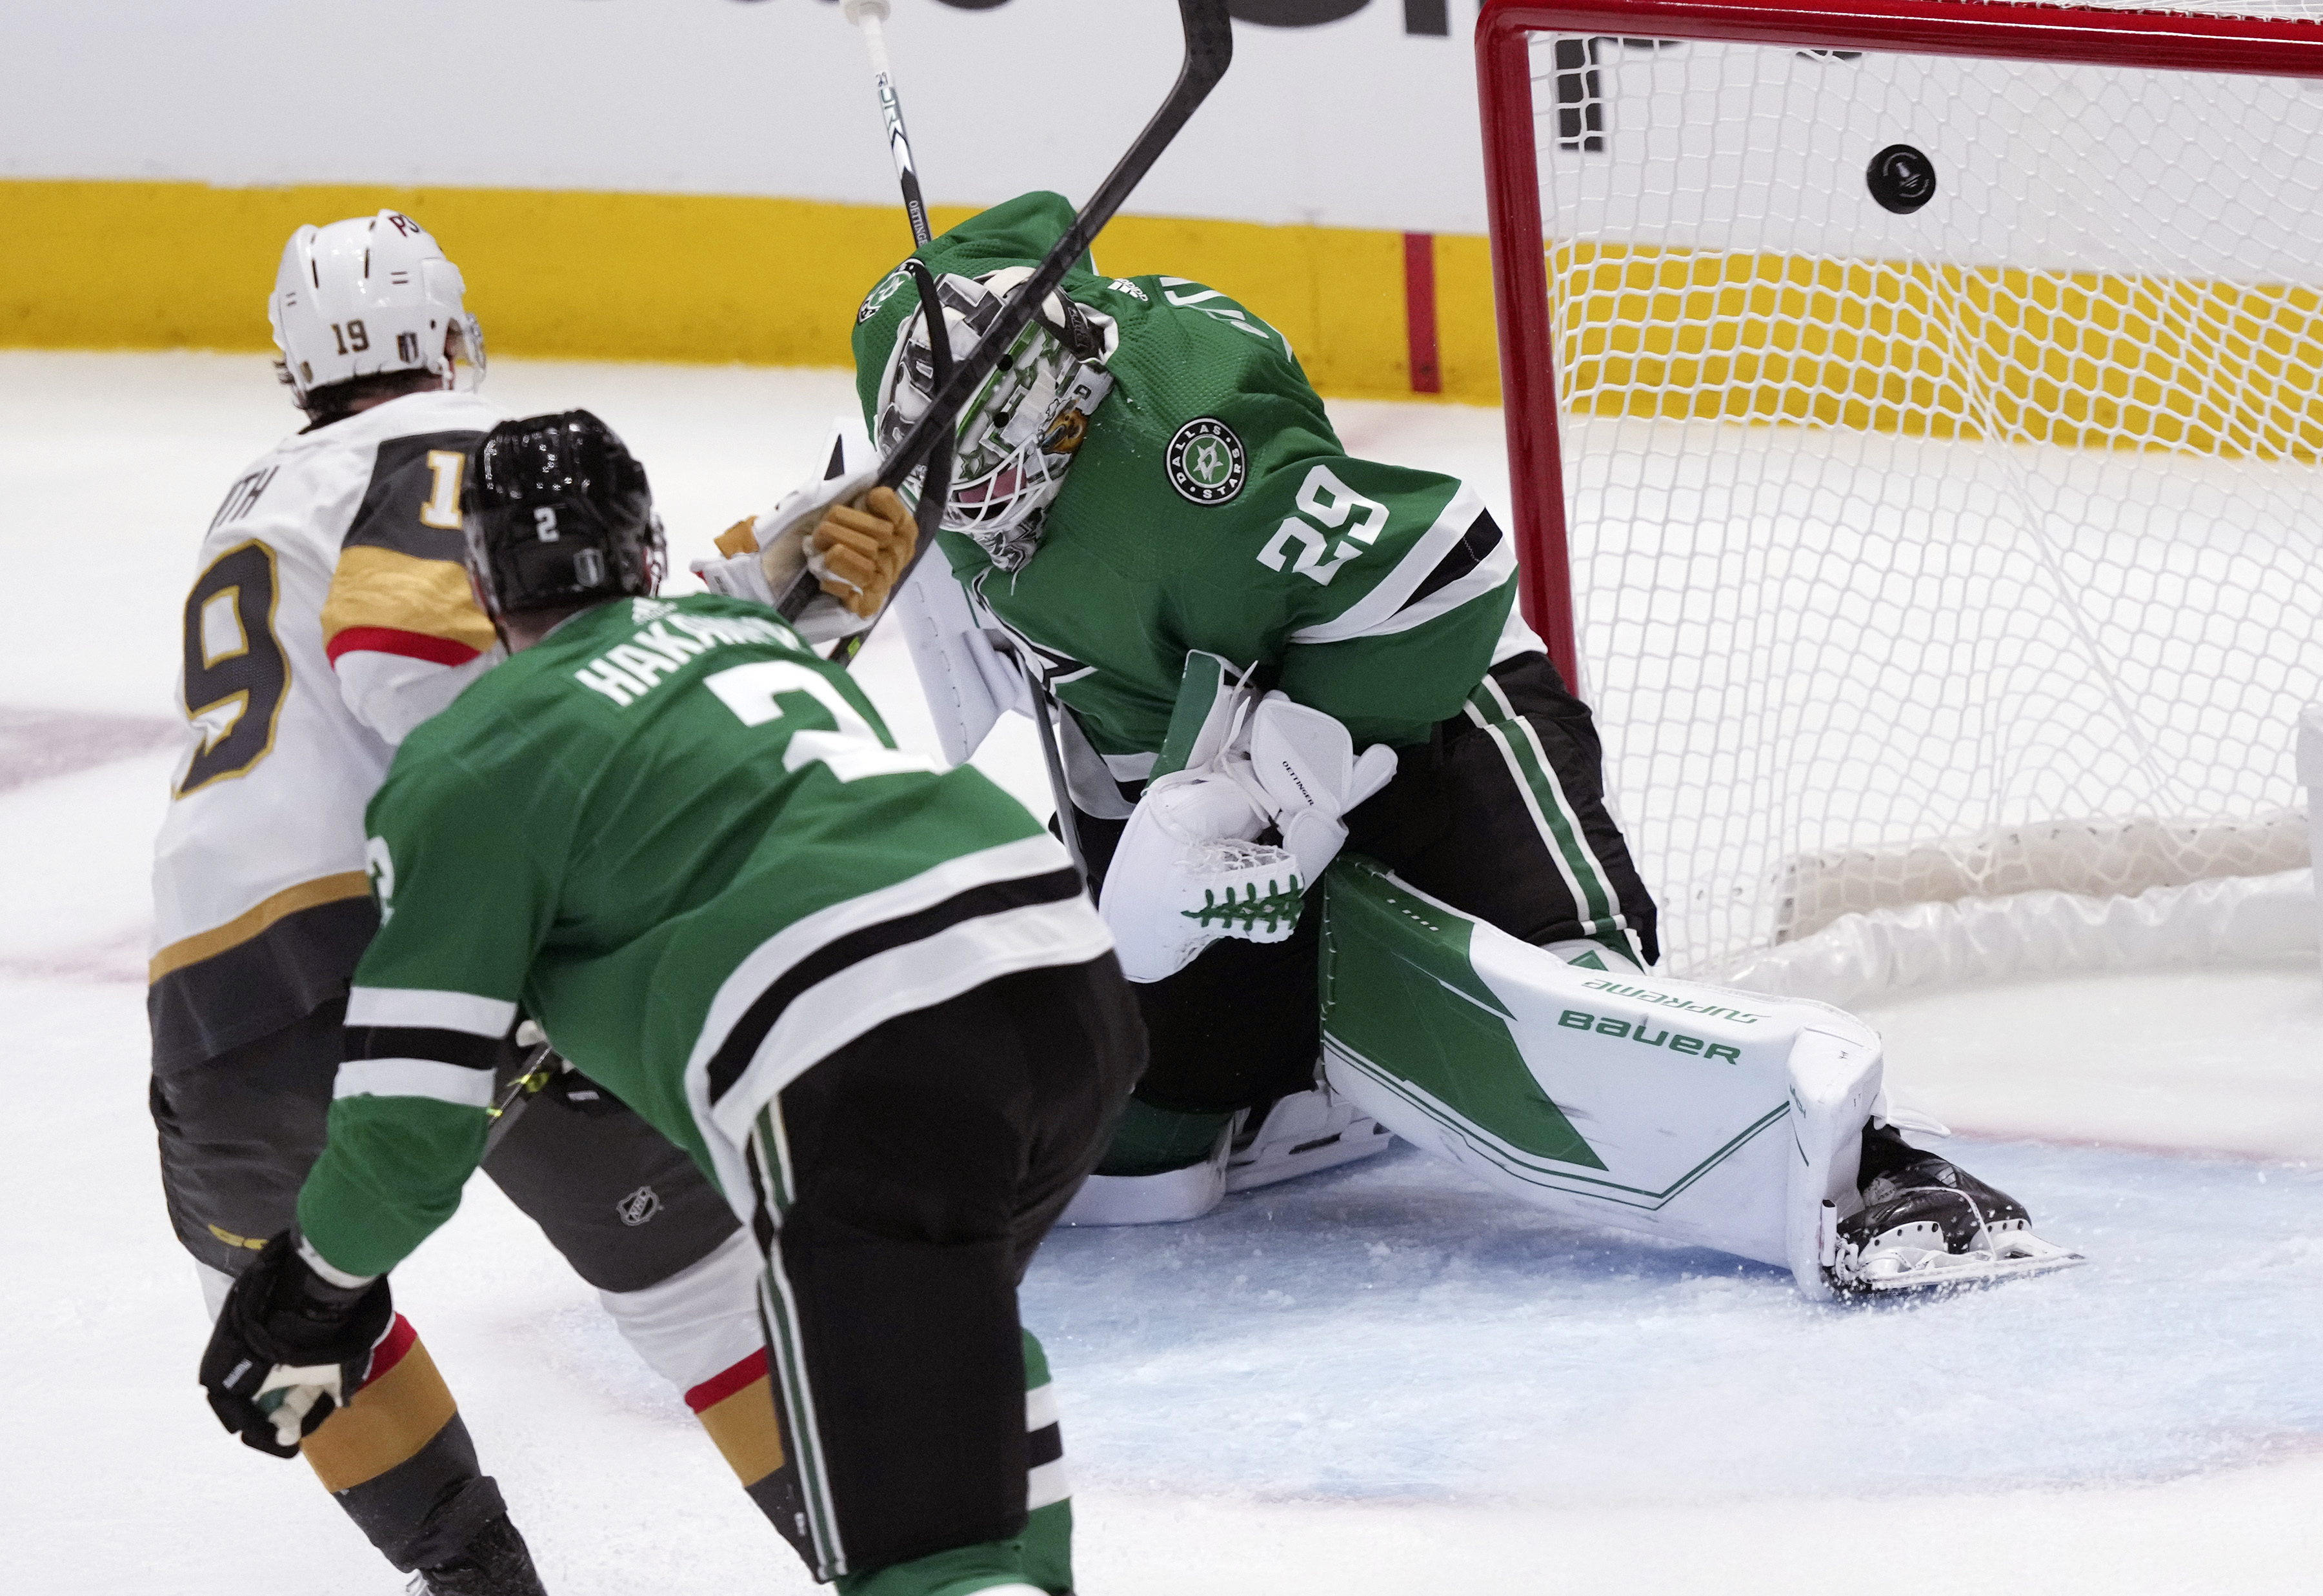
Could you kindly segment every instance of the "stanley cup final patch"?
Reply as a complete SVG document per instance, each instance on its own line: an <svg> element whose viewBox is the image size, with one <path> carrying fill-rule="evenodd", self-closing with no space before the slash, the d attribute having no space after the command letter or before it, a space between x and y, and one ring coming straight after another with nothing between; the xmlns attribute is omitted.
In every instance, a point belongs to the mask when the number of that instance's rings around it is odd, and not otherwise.
<svg viewBox="0 0 2323 1596"><path fill-rule="evenodd" d="M1238 436L1220 420L1204 416L1188 422L1174 435L1165 453L1165 464L1172 485L1182 497L1198 505L1214 506L1232 500L1244 485L1247 456Z"/></svg>

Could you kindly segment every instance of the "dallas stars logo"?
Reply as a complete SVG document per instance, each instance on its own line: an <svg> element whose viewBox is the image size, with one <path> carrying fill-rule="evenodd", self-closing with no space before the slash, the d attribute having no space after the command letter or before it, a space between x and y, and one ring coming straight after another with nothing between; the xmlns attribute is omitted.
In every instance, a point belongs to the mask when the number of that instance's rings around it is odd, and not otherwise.
<svg viewBox="0 0 2323 1596"><path fill-rule="evenodd" d="M1217 418L1205 417L1189 421L1176 433L1165 453L1165 464L1172 485L1181 496L1198 505L1214 506L1230 501L1240 491L1246 478L1246 455L1236 434Z"/></svg>

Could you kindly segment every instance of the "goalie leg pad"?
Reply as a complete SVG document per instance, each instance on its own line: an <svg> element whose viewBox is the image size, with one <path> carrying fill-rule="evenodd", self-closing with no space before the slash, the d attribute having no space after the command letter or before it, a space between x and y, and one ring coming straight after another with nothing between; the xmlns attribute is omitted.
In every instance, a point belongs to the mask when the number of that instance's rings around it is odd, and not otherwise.
<svg viewBox="0 0 2323 1596"><path fill-rule="evenodd" d="M1449 1158L1501 1189L1563 1213L1787 1267L1809 1298L2006 1278L2077 1261L2020 1228L2022 1208L1985 1200L1975 1248L1952 1252L1933 1216L1892 1205L1889 1216L1930 1225L1872 1244L1899 1225L1847 1226L1867 1205L1858 1185L1868 1173L1878 1202L1882 1166L1860 1167L1883 1074L1877 1034L1856 1018L1827 1006L1619 969L1569 964L1412 889L1359 855L1344 858L1329 876L1325 912L1325 1057L1328 1082L1397 1133ZM1913 1187L1942 1185L1914 1163Z"/></svg>
<svg viewBox="0 0 2323 1596"><path fill-rule="evenodd" d="M1398 1134L1455 1161L1501 1190L1586 1221L1643 1232L1789 1268L1804 1289L1821 1298L1825 1205L1853 1190L1850 1155L1880 1082L1877 1037L1837 1010L1625 971L1573 966L1409 888L1360 856L1345 856L1327 879L1323 986L1326 1069L1330 1086Z"/></svg>
<svg viewBox="0 0 2323 1596"><path fill-rule="evenodd" d="M1225 1160L1244 1116L1238 1112L1185 1112L1162 1109L1134 1096L1125 1106L1103 1160L1070 1204L1058 1223L1075 1226L1171 1223L1199 1217L1216 1206L1225 1194Z"/></svg>

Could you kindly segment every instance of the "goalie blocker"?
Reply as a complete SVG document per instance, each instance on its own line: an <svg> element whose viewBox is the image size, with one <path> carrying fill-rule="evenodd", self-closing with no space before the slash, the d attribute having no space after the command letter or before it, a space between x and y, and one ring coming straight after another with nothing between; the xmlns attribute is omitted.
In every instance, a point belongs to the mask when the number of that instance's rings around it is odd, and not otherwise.
<svg viewBox="0 0 2323 1596"><path fill-rule="evenodd" d="M1581 1219L1689 1243L1787 1268L1809 1298L1993 1281L2070 1266L2081 1255L2033 1236L2022 1207L1933 1155L1908 1147L1884 1123L1880 1042L1869 1026L1837 1009L1640 973L1593 946L1568 963L1408 886L1368 859L1349 855L1327 877L1323 975L1325 1069L1331 1087L1400 1135L1479 1175L1496 1188Z"/></svg>

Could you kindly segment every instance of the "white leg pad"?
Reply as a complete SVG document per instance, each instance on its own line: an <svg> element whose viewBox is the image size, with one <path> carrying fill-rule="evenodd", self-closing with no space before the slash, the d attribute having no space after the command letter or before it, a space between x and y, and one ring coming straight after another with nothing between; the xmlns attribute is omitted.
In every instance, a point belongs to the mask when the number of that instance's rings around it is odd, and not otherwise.
<svg viewBox="0 0 2323 1596"><path fill-rule="evenodd" d="M1822 1298L1825 1229L1852 1206L1858 1141L1880 1087L1880 1045L1870 1027L1836 1009L1643 973L1575 967L1412 889L1365 859L1344 858L1327 879L1324 1059L1330 1087L1394 1133L1460 1165L1498 1188L1581 1220L1639 1231L1790 1269L1804 1291Z"/></svg>
<svg viewBox="0 0 2323 1596"><path fill-rule="evenodd" d="M1800 1290L1813 1300L1830 1300L1834 1296L1826 1271L1838 1261L1838 1221L1862 1206L1858 1191L1862 1133L1880 1088L1881 1056L1876 1039L1867 1041L1860 1026L1853 1035L1815 1026L1801 1032L1789 1055L1791 1149L1786 1217L1786 1258Z"/></svg>

